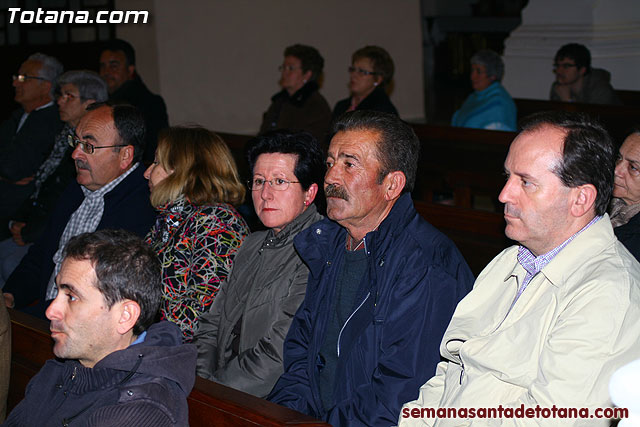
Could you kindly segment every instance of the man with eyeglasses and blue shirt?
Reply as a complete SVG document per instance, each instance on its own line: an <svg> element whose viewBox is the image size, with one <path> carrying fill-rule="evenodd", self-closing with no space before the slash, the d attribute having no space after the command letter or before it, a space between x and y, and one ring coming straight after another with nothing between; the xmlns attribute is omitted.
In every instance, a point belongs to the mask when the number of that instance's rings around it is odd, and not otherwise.
<svg viewBox="0 0 640 427"><path fill-rule="evenodd" d="M81 233L107 228L129 230L141 236L146 234L155 220L155 212L149 202L149 190L143 175L144 169L139 162L143 150L144 138L144 120L137 108L127 105L110 106L103 104L93 104L77 126L75 135L69 139L74 148L72 154L77 174L76 182L70 184L62 195L50 218L48 226L43 235L32 247L8 279L4 288L6 305L10 307L24 308L39 300L37 306L23 310L42 317L48 302L56 297L55 277L58 273L62 262L62 250L70 238Z"/></svg>
<svg viewBox="0 0 640 427"><path fill-rule="evenodd" d="M0 195L0 218L8 218L15 212L34 190L33 176L50 152L56 136L62 128L63 124L58 115L58 108L53 99L53 90L56 78L63 72L63 66L56 58L39 53L35 53L22 63L16 75L13 76L13 84L15 91L15 100L20 106L9 118L0 124Z"/></svg>

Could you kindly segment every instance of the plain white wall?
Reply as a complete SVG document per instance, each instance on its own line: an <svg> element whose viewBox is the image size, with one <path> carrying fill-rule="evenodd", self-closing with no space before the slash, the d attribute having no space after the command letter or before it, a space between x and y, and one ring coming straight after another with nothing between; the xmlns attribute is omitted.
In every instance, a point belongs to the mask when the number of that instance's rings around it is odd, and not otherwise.
<svg viewBox="0 0 640 427"><path fill-rule="evenodd" d="M395 84L391 97L403 119L418 119L424 117L422 63L422 42L419 0L390 1L386 0L296 0L229 0L177 2L162 0L119 1L115 4L118 9L152 11L152 22L142 26L122 25L117 28L117 35L130 41L137 50L139 72L149 87L163 96L167 104L171 124L195 122L215 130L251 134L258 130L262 115L270 103L270 97L279 90L277 67L282 63L284 47L297 43L309 44L317 48L325 59L324 82L321 91L331 106L348 95L346 69L349 65L352 52L366 44L378 44L389 51L396 65ZM153 68L157 68L158 78L154 79Z"/></svg>

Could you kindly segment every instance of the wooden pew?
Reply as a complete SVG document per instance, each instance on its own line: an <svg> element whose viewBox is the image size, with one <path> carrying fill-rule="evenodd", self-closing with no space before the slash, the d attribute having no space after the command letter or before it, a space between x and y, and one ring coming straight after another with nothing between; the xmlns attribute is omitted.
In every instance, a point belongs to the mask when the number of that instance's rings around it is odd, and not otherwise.
<svg viewBox="0 0 640 427"><path fill-rule="evenodd" d="M623 105L640 107L640 91L624 90L616 90L615 92L623 104Z"/></svg>
<svg viewBox="0 0 640 427"><path fill-rule="evenodd" d="M189 412L189 422L192 427L227 426L299 426L312 427L329 425L305 415L273 403L198 377L194 388L188 398ZM52 343L47 322L18 311L9 309L12 327L12 364L8 405L8 412L22 400L27 383L40 369L46 360L53 358Z"/></svg>
<svg viewBox="0 0 640 427"><path fill-rule="evenodd" d="M504 233L505 223L503 215L498 213L481 211L420 201L414 201L415 208L421 216L451 239L459 249L473 273L476 277L493 258L505 248L516 243L506 237Z"/></svg>
<svg viewBox="0 0 640 427"><path fill-rule="evenodd" d="M498 200L498 195L504 183L503 166L510 143L518 135L514 132L495 131L420 124L413 124L412 126L421 143L421 151L415 188L412 194L415 200L434 201L434 193L452 193L455 206L466 208L473 208L476 197L483 196L492 203L488 209L499 212L502 208Z"/></svg>
<svg viewBox="0 0 640 427"><path fill-rule="evenodd" d="M605 126L617 143L621 143L632 127L640 123L640 106L628 105L615 105L593 104L571 103L541 100L514 98L518 112L518 120L530 114L541 111L555 111L584 112L597 119Z"/></svg>

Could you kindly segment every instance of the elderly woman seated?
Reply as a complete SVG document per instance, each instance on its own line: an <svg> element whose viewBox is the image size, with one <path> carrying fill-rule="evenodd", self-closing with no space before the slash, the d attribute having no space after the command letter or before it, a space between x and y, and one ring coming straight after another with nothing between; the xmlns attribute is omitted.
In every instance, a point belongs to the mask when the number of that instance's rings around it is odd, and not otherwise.
<svg viewBox="0 0 640 427"><path fill-rule="evenodd" d="M271 104L264 114L260 130L260 134L277 129L296 129L308 131L314 136L319 139L323 138L329 127L331 118L330 108L326 100L319 92L318 79L322 73L324 61L318 50L310 46L296 44L286 48L284 52L284 62L279 68L281 75L279 84L283 89L271 98Z"/></svg>
<svg viewBox="0 0 640 427"><path fill-rule="evenodd" d="M239 179L235 163L228 147L218 135L202 127L172 127L160 133L155 159L145 173L151 192L151 203L159 212L156 223L147 236L146 240L156 252L161 262L163 283L163 295L160 317L175 323L181 328L185 342L191 341L200 315L208 310L212 303L221 283L227 278L238 250L249 230L245 222L232 205L243 203L245 190Z"/></svg>
<svg viewBox="0 0 640 427"><path fill-rule="evenodd" d="M196 338L198 350L197 374L201 376L259 397L266 397L283 371L283 344L294 315L304 298L309 270L294 249L294 239L298 233L322 219L313 203L324 176L324 159L314 138L306 132L296 133L276 131L257 138L249 145L248 158L252 175L249 185L254 205L258 216L268 230L254 233L247 237L237 256L231 275L223 285L209 313L202 316Z"/></svg>
<svg viewBox="0 0 640 427"><path fill-rule="evenodd" d="M613 196L610 208L610 217L617 239L640 261L640 126L636 126L626 138L619 150L617 164L615 170Z"/></svg>
<svg viewBox="0 0 640 427"><path fill-rule="evenodd" d="M516 131L516 107L511 97L500 83L504 73L504 65L500 56L491 50L481 50L471 57L471 74L470 79L474 92L466 99L461 108L454 113L451 124L457 127L510 131Z"/></svg>
<svg viewBox="0 0 640 427"><path fill-rule="evenodd" d="M379 46L366 46L353 52L351 65L348 69L350 78L349 83L350 97L340 101L334 106L333 115L334 119L348 111L361 110L370 110L390 113L398 115L396 108L391 102L385 90L392 80L394 72L394 63L388 52Z"/></svg>

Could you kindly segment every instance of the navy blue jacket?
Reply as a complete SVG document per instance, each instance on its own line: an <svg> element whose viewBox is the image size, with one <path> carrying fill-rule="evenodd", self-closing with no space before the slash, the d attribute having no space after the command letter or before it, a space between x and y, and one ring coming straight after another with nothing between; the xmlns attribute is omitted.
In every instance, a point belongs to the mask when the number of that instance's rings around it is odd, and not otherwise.
<svg viewBox="0 0 640 427"><path fill-rule="evenodd" d="M284 345L284 359L285 371L272 390L269 400L327 421L333 425L396 425L401 405L418 397L419 388L435 373L441 339L458 302L472 287L474 278L464 259L451 241L417 214L409 194L403 194L377 230L366 234L365 245L369 262L368 271L362 279L355 309L343 327L338 339L337 350L339 354L334 394L335 406L327 412L323 408L318 388L319 354L331 313L330 307L335 291L336 278L344 258L346 231L336 223L326 219L311 226L296 237L295 246L310 270L305 300L296 314Z"/></svg>
<svg viewBox="0 0 640 427"><path fill-rule="evenodd" d="M84 200L84 195L79 184L74 181L69 185L61 196L51 216L47 227L40 238L31 248L7 280L2 292L14 294L16 308L22 308L37 300L45 298L47 285L54 268L53 256L57 250L61 236L71 216ZM140 163L138 167L104 197L104 212L97 229L125 229L144 237L155 221L156 213L149 201L149 190L147 182L143 176L145 168Z"/></svg>

